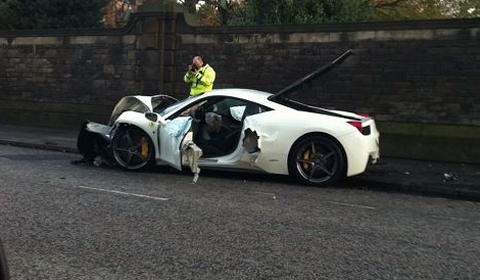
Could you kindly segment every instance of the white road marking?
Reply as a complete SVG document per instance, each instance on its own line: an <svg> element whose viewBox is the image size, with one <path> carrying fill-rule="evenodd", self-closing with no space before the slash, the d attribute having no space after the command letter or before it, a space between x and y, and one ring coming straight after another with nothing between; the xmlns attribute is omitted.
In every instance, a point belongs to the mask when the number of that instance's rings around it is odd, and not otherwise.
<svg viewBox="0 0 480 280"><path fill-rule="evenodd" d="M256 193L268 195L270 195L274 196L275 194L274 193L264 192L257 191Z"/></svg>
<svg viewBox="0 0 480 280"><path fill-rule="evenodd" d="M377 208L370 206L363 205L357 204L353 204L341 202L331 201L323 201L321 202L329 203L337 205L352 207L362 208L365 209L374 210Z"/></svg>
<svg viewBox="0 0 480 280"><path fill-rule="evenodd" d="M274 199L278 198L276 196L276 194L267 192L261 192L257 191L256 193L266 195L272 196L273 200Z"/></svg>
<svg viewBox="0 0 480 280"><path fill-rule="evenodd" d="M150 196L146 195L131 193L113 190L102 189L98 188L83 186L76 186L79 188L87 189L92 190L106 192L111 193L124 195L138 197L151 199L164 201L168 201L169 199L170 198L160 197Z"/></svg>

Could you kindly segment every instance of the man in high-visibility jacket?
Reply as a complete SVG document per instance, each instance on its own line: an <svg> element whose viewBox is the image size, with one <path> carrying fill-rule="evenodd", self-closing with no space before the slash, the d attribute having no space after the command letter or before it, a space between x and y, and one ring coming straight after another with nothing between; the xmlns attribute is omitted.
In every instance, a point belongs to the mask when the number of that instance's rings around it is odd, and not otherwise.
<svg viewBox="0 0 480 280"><path fill-rule="evenodd" d="M214 70L210 65L206 64L200 56L195 56L193 59L192 64L188 66L188 70L184 77L184 82L190 85L190 95L195 96L200 95L213 89L213 85L216 77L216 74Z"/></svg>

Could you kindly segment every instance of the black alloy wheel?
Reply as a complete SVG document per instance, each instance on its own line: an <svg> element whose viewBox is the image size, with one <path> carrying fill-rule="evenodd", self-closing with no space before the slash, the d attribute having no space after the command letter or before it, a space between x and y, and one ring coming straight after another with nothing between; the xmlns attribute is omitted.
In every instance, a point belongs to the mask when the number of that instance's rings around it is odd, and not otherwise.
<svg viewBox="0 0 480 280"><path fill-rule="evenodd" d="M117 163L124 168L130 170L137 170L144 169L152 165L154 154L154 146L149 136L144 131L137 127L131 126L129 127L124 127L119 129L112 140L112 149L113 155Z"/></svg>
<svg viewBox="0 0 480 280"><path fill-rule="evenodd" d="M346 161L341 148L337 142L325 136L316 135L306 137L296 144L295 144L290 153L288 161L289 169L289 173L297 178L301 182L310 185L324 185L334 183L345 176L346 168Z"/></svg>

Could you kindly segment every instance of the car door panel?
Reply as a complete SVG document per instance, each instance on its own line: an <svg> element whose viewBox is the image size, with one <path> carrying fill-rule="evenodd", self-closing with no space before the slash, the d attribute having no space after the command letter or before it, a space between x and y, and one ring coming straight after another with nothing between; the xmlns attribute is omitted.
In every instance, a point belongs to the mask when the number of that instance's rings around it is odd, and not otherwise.
<svg viewBox="0 0 480 280"><path fill-rule="evenodd" d="M178 117L173 120L169 121L165 126L159 126L158 132L160 152L160 159L169 165L179 170L183 169L181 166L182 164L181 160L182 158L182 144L185 137L190 129L191 129L192 121L191 117Z"/></svg>

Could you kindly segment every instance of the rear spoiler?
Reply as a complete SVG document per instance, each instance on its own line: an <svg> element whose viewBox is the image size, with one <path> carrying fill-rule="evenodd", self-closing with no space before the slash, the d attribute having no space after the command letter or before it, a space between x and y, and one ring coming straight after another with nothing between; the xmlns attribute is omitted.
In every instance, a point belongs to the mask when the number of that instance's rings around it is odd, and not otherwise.
<svg viewBox="0 0 480 280"><path fill-rule="evenodd" d="M312 80L318 76L329 71L342 63L352 54L353 54L353 50L349 49L337 58L331 62L319 68L313 72L288 86L281 90L276 93L268 98L270 100L276 100L282 96L292 92L304 84Z"/></svg>

